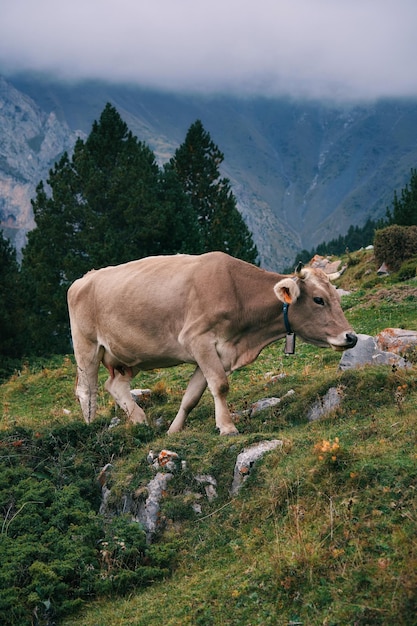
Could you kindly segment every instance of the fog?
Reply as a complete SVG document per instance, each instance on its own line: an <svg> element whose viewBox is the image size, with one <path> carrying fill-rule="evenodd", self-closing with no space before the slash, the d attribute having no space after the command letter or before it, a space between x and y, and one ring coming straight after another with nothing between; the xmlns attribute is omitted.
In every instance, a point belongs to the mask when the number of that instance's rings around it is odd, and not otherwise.
<svg viewBox="0 0 417 626"><path fill-rule="evenodd" d="M132 83L165 90L262 95L288 95L311 98L331 98L343 100L417 96L417 71L415 65L417 54L417 0L230 0L98 0L36 0L0 0L0 72L6 75L20 71L45 72L62 79L99 79Z"/></svg>

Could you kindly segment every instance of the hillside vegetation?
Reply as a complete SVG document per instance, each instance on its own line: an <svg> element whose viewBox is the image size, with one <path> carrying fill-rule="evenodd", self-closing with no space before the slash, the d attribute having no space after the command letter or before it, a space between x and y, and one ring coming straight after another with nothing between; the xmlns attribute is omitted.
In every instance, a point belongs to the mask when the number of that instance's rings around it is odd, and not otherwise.
<svg viewBox="0 0 417 626"><path fill-rule="evenodd" d="M18 625L60 623L73 626L210 625L413 625L417 611L417 493L417 357L410 352L408 370L382 366L339 372L340 353L317 349L298 342L295 357L284 357L281 342L266 349L255 363L231 376L230 406L237 414L238 437L221 437L215 432L211 397L206 392L182 433L169 437L164 433L176 412L191 369L186 366L140 374L134 384L153 391L146 408L152 427L127 425L102 388L106 373L102 371L98 419L92 426L85 425L73 394L75 367L72 356L60 357L47 363L29 363L0 387L1 416L0 429L0 553L0 584L5 591L0 602L0 622ZM349 267L338 283L352 294L342 297L346 316L357 332L373 335L390 326L417 330L417 279L398 281L398 275L378 277L372 251L360 251L349 256ZM139 497L154 473L146 459L149 451L174 450L185 463L170 482L161 504L161 529L153 545L146 544L142 530L123 515L105 519L98 512L101 494L98 478L103 467L111 462L111 502L115 511L127 494ZM278 438L284 446L263 456L236 497L229 494L236 457L248 444ZM324 419L308 423L308 408L331 387L337 387L344 396L340 407ZM255 401L267 397L282 397L291 389L295 391L273 407L248 417L243 411ZM210 474L217 479L217 497L210 502L194 479L197 474ZM201 514L191 507L200 488ZM122 422L109 430L109 422L117 415Z"/></svg>

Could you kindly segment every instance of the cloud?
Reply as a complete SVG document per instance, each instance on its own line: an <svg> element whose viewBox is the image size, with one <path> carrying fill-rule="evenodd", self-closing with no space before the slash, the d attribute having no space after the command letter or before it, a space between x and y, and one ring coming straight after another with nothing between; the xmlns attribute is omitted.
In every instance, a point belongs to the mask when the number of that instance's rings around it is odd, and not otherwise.
<svg viewBox="0 0 417 626"><path fill-rule="evenodd" d="M2 0L0 14L0 72L28 71L48 72L65 79L103 79L113 81L127 81L162 89L276 95L286 94L316 98L366 99L390 96L417 97L417 73L414 64L417 54L417 2L413 0L245 0L114 0Z"/></svg>

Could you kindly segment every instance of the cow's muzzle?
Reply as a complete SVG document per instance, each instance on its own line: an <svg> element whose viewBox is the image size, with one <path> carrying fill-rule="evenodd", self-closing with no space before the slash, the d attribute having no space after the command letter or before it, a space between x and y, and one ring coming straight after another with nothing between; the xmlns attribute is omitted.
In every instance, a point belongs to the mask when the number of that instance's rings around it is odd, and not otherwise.
<svg viewBox="0 0 417 626"><path fill-rule="evenodd" d="M348 332L340 336L339 336L337 340L331 341L330 340L330 344L333 349L337 351L342 351L353 348L356 344L358 339L356 334L353 332Z"/></svg>
<svg viewBox="0 0 417 626"><path fill-rule="evenodd" d="M357 335L354 333L347 333L346 336L346 348L349 349L353 348L357 343L358 339Z"/></svg>

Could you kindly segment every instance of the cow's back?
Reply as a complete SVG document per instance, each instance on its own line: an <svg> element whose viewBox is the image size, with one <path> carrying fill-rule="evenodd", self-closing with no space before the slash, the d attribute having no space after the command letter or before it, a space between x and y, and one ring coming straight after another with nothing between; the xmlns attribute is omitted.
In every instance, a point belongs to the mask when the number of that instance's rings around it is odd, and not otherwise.
<svg viewBox="0 0 417 626"><path fill-rule="evenodd" d="M233 285L244 278L246 273L263 272L254 266L220 252L211 252L201 255L182 255L149 257L119 265L91 271L77 281L69 288L68 297L70 306L74 308L87 308L91 314L92 307L96 308L96 313L105 312L112 315L117 311L157 306L160 308L177 306L195 292L199 292L200 299L205 300L204 293L213 302L213 295L229 294L228 298L232 297Z"/></svg>
<svg viewBox="0 0 417 626"><path fill-rule="evenodd" d="M151 343L163 340L180 333L187 321L201 319L208 326L215 323L224 312L241 309L240 296L248 297L249 284L255 284L263 270L220 252L213 252L200 255L181 255L152 257L91 271L74 283L69 289L68 296L71 324L92 341L102 341L107 344L137 346L139 333L141 340ZM237 284L243 281L242 288Z"/></svg>

